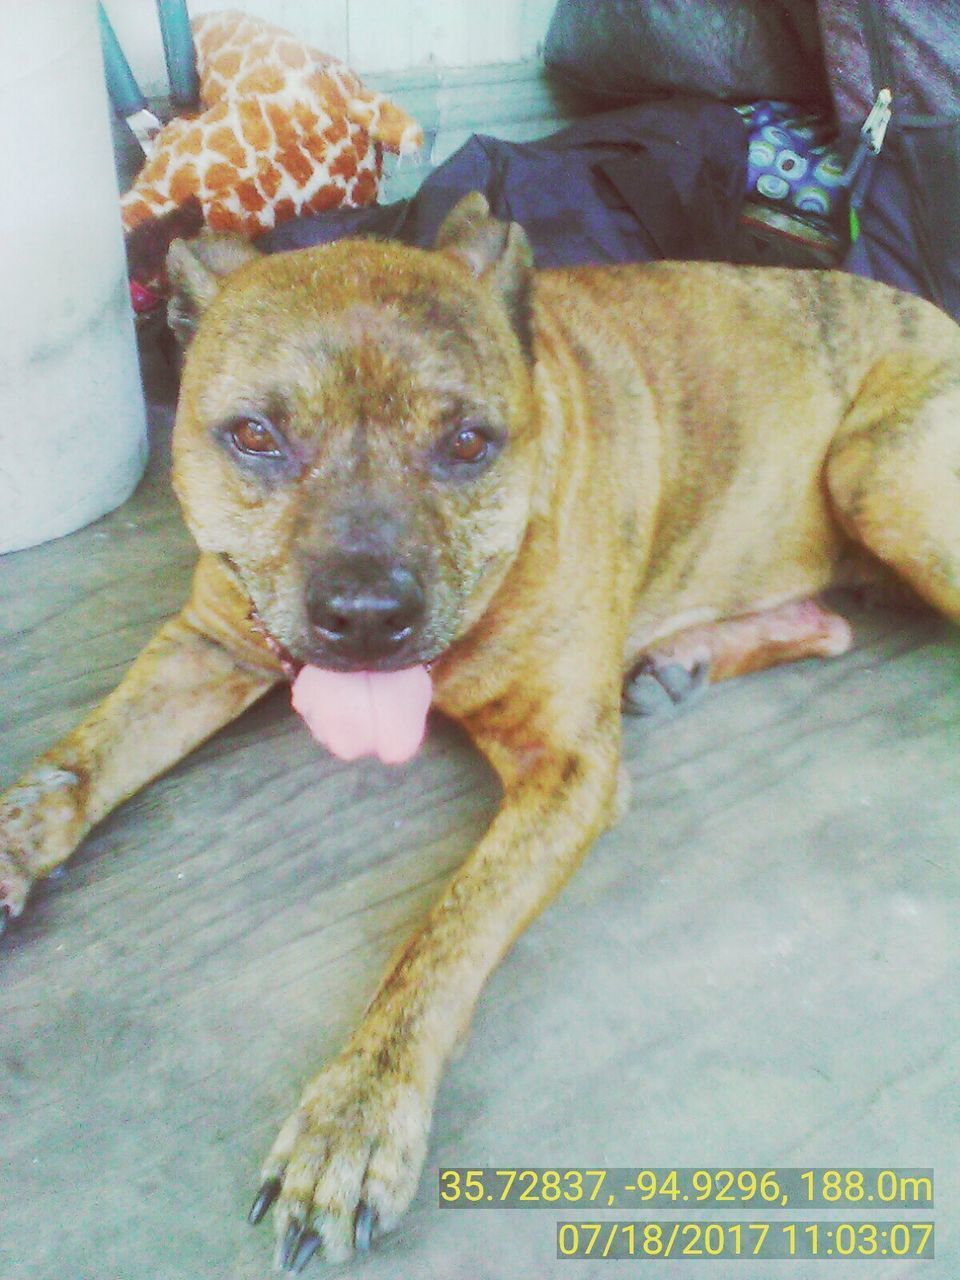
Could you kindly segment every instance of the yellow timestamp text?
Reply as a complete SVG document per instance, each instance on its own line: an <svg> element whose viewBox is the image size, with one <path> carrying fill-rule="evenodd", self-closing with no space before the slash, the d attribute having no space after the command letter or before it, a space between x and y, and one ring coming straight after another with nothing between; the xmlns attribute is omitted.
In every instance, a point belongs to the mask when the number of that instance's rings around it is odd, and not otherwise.
<svg viewBox="0 0 960 1280"><path fill-rule="evenodd" d="M899 1258L934 1259L934 1226L933 1222L861 1221L734 1222L728 1221L707 1221L557 1222L557 1258L562 1260L603 1259L613 1260L640 1259L645 1261L675 1259L761 1259L765 1260Z"/></svg>
<svg viewBox="0 0 960 1280"><path fill-rule="evenodd" d="M933 1169L926 1168L721 1168L481 1168L444 1168L439 1171L439 1207L540 1208L580 1204L616 1209L706 1207L753 1207L768 1210L881 1206L909 1210L932 1210L934 1203Z"/></svg>

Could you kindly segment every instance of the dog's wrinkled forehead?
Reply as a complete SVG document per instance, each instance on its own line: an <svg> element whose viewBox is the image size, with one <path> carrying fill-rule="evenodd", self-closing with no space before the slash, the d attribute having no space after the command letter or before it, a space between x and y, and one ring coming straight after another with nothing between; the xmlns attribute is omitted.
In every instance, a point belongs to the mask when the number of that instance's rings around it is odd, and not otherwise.
<svg viewBox="0 0 960 1280"><path fill-rule="evenodd" d="M195 356L206 367L202 395L211 415L228 411L238 396L289 402L292 407L319 407L322 400L372 416L397 412L396 399L410 407L411 398L489 399L489 388L507 383L512 347L501 340L510 328L489 324L490 303L481 290L448 263L435 264L431 254L402 270L369 246L356 246L350 256L338 246L307 262L289 262L280 257L263 259L225 286L199 328Z"/></svg>
<svg viewBox="0 0 960 1280"><path fill-rule="evenodd" d="M344 241L311 250L260 257L244 270L227 278L214 311L224 308L244 329L261 324L270 316L287 331L293 327L338 327L346 317L380 317L381 323L395 320L402 327L428 326L435 332L476 330L478 320L487 312L485 292L460 265L437 253L370 242ZM252 326L243 323L248 316Z"/></svg>

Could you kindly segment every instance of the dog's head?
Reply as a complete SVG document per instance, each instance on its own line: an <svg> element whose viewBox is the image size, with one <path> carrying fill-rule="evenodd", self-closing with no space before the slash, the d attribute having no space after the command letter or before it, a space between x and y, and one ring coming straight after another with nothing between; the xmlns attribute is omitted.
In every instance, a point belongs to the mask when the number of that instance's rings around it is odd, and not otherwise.
<svg viewBox="0 0 960 1280"><path fill-rule="evenodd" d="M174 485L199 547L230 562L269 633L297 663L344 671L392 671L432 661L478 620L512 563L526 531L537 469L537 444L532 406L529 303L531 256L522 229L493 220L482 196L463 199L443 225L435 252L358 239L276 256L261 256L242 242L213 237L173 245L167 267L173 288L171 323L187 350L174 438Z"/></svg>

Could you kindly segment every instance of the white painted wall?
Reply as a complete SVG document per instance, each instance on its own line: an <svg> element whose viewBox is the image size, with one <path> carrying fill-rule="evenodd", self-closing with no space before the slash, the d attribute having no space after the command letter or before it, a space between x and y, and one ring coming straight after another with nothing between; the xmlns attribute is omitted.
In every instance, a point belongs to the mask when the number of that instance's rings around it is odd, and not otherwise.
<svg viewBox="0 0 960 1280"><path fill-rule="evenodd" d="M501 63L535 58L557 0L410 0L231 0L189 0L190 15L228 7L247 11L285 27L311 45L344 60L360 73L408 69L432 64L455 67ZM166 82L154 0L105 0L105 5L134 73L147 94L162 92Z"/></svg>

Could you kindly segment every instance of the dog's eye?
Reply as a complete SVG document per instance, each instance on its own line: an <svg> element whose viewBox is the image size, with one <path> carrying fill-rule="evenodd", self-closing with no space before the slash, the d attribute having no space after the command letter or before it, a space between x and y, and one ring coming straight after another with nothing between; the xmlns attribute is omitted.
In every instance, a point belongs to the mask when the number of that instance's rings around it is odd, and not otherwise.
<svg viewBox="0 0 960 1280"><path fill-rule="evenodd" d="M478 475L493 461L505 441L503 433L484 422L471 419L463 419L440 441L434 455L434 465L440 474L452 478L464 479Z"/></svg>
<svg viewBox="0 0 960 1280"><path fill-rule="evenodd" d="M241 418L230 423L225 432L226 437L231 446L239 453L249 457L281 459L285 453L282 441L275 429L268 422L255 418Z"/></svg>
<svg viewBox="0 0 960 1280"><path fill-rule="evenodd" d="M486 457L489 447L489 442L487 438L478 428L471 426L464 426L453 435L450 442L450 455L453 460L460 463L473 464L480 462Z"/></svg>
<svg viewBox="0 0 960 1280"><path fill-rule="evenodd" d="M429 459L429 465L438 478L456 483L470 481L484 475L506 443L506 432L484 420L464 415L435 443Z"/></svg>

